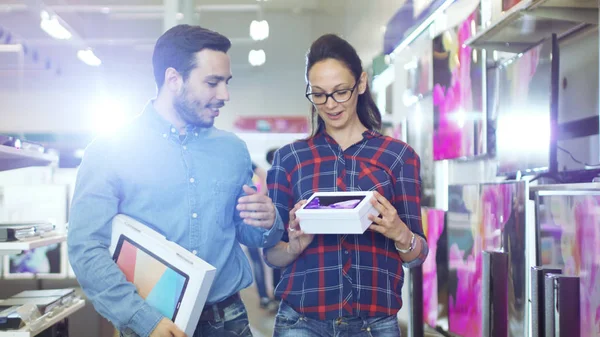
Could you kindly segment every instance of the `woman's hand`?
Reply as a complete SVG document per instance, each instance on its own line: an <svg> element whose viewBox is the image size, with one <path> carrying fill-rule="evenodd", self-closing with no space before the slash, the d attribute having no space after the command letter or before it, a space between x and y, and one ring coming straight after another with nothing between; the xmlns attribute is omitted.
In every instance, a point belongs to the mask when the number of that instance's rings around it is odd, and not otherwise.
<svg viewBox="0 0 600 337"><path fill-rule="evenodd" d="M377 217L369 214L369 218L373 223L369 228L381 234L394 241L400 249L407 249L410 247L412 235L412 231L408 227L400 218L395 207L382 195L375 191L374 196L371 201L372 205L378 210L382 217Z"/></svg>
<svg viewBox="0 0 600 337"><path fill-rule="evenodd" d="M307 200L300 200L289 213L289 221L288 232L289 242L287 248L287 252L292 255L299 256L310 244L314 238L314 234L305 234L300 228L299 224L299 220L296 216L296 211L300 209L305 203L306 205Z"/></svg>

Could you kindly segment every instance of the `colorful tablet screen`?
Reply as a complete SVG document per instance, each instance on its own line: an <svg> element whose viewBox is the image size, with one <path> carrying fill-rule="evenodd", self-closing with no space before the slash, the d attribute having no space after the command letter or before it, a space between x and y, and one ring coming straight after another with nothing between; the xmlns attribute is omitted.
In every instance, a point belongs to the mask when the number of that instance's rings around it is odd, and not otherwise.
<svg viewBox="0 0 600 337"><path fill-rule="evenodd" d="M169 264L165 261L144 248L128 237L121 235L113 255L113 259L126 276L127 281L135 285L140 296L146 300L150 305L157 309L160 313L174 321L185 291L189 278L186 274Z"/></svg>

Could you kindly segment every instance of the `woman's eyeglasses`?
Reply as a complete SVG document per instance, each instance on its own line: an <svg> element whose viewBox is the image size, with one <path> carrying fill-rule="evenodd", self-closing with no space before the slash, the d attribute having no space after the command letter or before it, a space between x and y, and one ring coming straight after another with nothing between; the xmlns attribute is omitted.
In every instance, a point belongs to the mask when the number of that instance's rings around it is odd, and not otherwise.
<svg viewBox="0 0 600 337"><path fill-rule="evenodd" d="M340 89L328 94L326 93L314 93L310 92L305 95L310 102L316 105L321 105L325 104L330 97L337 103L344 103L350 99L359 82L357 80L354 85L351 89ZM308 91L308 84L307 89Z"/></svg>

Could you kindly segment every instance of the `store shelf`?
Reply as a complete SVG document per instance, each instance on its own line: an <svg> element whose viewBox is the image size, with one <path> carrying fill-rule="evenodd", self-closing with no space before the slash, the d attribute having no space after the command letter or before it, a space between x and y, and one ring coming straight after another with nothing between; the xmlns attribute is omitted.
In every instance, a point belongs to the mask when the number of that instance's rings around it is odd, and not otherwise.
<svg viewBox="0 0 600 337"><path fill-rule="evenodd" d="M34 151L24 149L20 149L2 145L0 145L0 171L20 168L32 166L45 166L58 161L58 157L54 155L46 154Z"/></svg>
<svg viewBox="0 0 600 337"><path fill-rule="evenodd" d="M588 183L582 183L562 184L558 184L538 185L529 187L529 200L535 200L536 192L549 191L563 191L567 192L580 191L596 191L600 190L600 182L592 182Z"/></svg>
<svg viewBox="0 0 600 337"><path fill-rule="evenodd" d="M32 337L37 335L42 332L46 329L68 317L85 306L85 301L81 299L76 302L65 308L64 308L59 312L55 314L50 314L46 319L42 318L44 321L40 324L35 324L35 329L31 330L27 327L18 330L4 331L0 331L0 337Z"/></svg>
<svg viewBox="0 0 600 337"><path fill-rule="evenodd" d="M589 24L598 25L598 4L597 0L523 0L509 10L503 13L500 19L470 39L466 41L467 45L477 48L515 53L520 53L534 46L555 33L560 37Z"/></svg>
<svg viewBox="0 0 600 337"><path fill-rule="evenodd" d="M47 246L52 244L66 241L66 234L56 234L54 235L47 235L41 238L37 238L32 240L11 242L0 242L0 255L11 255L18 254L25 250L29 250L35 248Z"/></svg>

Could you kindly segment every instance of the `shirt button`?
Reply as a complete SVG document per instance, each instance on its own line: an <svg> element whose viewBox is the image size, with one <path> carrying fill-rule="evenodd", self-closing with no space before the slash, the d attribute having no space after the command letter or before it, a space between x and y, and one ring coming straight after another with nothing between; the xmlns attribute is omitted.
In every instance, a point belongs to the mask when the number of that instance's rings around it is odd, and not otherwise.
<svg viewBox="0 0 600 337"><path fill-rule="evenodd" d="M183 150L187 150L187 146L183 146L183 148L182 146Z"/></svg>
<svg viewBox="0 0 600 337"><path fill-rule="evenodd" d="M349 253L346 249L344 252L345 254L349 254Z"/></svg>
<svg viewBox="0 0 600 337"><path fill-rule="evenodd" d="M189 179L190 183L194 183L195 181L195 179L193 178L191 178Z"/></svg>
<svg viewBox="0 0 600 337"><path fill-rule="evenodd" d="M195 255L197 255L197 251L195 250L194 250L191 252Z"/></svg>
<svg viewBox="0 0 600 337"><path fill-rule="evenodd" d="M193 134L196 136L198 136L198 133L196 132Z"/></svg>
<svg viewBox="0 0 600 337"><path fill-rule="evenodd" d="M197 216L197 213L193 213L192 216L193 218L197 218L198 214Z"/></svg>
<svg viewBox="0 0 600 337"><path fill-rule="evenodd" d="M171 128L171 132L174 133L176 133L176 129L175 128Z"/></svg>
<svg viewBox="0 0 600 337"><path fill-rule="evenodd" d="M167 138L167 134L163 134L163 136L162 134L163 138Z"/></svg>

